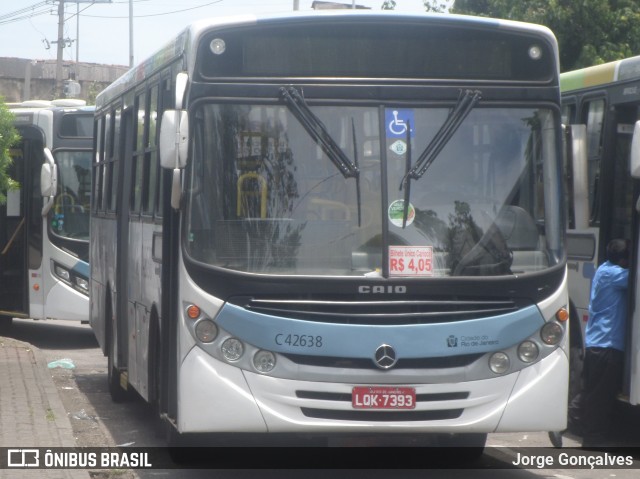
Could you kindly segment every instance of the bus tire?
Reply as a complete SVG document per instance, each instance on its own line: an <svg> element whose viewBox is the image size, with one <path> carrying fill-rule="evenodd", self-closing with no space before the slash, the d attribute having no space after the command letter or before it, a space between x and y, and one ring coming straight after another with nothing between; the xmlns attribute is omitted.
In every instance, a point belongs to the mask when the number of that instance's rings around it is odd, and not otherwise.
<svg viewBox="0 0 640 479"><path fill-rule="evenodd" d="M443 454L446 456L452 454L459 463L470 464L479 460L483 454L487 438L487 433L458 433L456 434L440 434L438 437L438 444L440 447L451 448Z"/></svg>
<svg viewBox="0 0 640 479"><path fill-rule="evenodd" d="M119 403L127 401L130 397L129 392L121 387L120 380L120 374L115 365L114 359L115 355L116 332L115 329L115 318L111 313L111 304L109 298L107 301L107 311L105 316L105 320L107 323L106 331L108 340L107 341L108 360L107 371L108 389L113 402Z"/></svg>
<svg viewBox="0 0 640 479"><path fill-rule="evenodd" d="M162 391L161 368L161 360L162 354L161 349L159 327L159 321L157 315L154 310L151 316L149 331L148 358L148 394L149 402L158 413L162 413L161 398Z"/></svg>
<svg viewBox="0 0 640 479"><path fill-rule="evenodd" d="M13 320L13 318L9 316L0 316L0 333L8 332L11 328Z"/></svg>

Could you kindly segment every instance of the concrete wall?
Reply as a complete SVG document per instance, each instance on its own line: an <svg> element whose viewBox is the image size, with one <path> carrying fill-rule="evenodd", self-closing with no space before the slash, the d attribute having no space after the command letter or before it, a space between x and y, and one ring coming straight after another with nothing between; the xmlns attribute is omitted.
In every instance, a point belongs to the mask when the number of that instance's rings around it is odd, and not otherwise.
<svg viewBox="0 0 640 479"><path fill-rule="evenodd" d="M61 96L56 94L56 60L33 60L18 58L0 58L0 94L7 103L36 99L50 100ZM63 81L74 80L80 84L81 92L75 98L86 100L88 104L93 104L97 94L129 69L127 66L86 63L63 62Z"/></svg>

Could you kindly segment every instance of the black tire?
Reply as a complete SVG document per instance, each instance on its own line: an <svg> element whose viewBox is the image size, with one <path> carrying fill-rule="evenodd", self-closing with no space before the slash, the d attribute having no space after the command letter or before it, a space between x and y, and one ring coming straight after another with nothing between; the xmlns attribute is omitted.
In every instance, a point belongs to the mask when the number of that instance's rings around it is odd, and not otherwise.
<svg viewBox="0 0 640 479"><path fill-rule="evenodd" d="M149 402L157 413L162 413L161 395L162 391L162 383L161 374L162 370L161 363L161 346L159 336L159 326L157 316L153 313L150 321L148 355L148 372L148 396Z"/></svg>
<svg viewBox="0 0 640 479"><path fill-rule="evenodd" d="M130 399L130 394L127 389L123 389L120 383L120 373L115 366L114 358L115 354L116 333L115 330L115 318L111 313L110 299L107 299L107 309L105 317L106 327L108 359L107 370L108 389L113 402L119 403L124 402Z"/></svg>
<svg viewBox="0 0 640 479"><path fill-rule="evenodd" d="M459 463L470 464L479 460L483 454L487 438L487 433L461 433L457 434L443 434L438 437L438 446L449 448L444 455L454 457Z"/></svg>
<svg viewBox="0 0 640 479"><path fill-rule="evenodd" d="M10 331L12 326L13 318L8 316L0 316L0 334Z"/></svg>

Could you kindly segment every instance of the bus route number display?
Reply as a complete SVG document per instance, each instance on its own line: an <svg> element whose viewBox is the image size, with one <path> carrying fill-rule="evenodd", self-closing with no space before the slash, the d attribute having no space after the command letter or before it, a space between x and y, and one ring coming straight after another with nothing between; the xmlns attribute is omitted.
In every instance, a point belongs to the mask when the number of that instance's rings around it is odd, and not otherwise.
<svg viewBox="0 0 640 479"><path fill-rule="evenodd" d="M431 246L389 246L389 270L390 276L433 276L433 250Z"/></svg>

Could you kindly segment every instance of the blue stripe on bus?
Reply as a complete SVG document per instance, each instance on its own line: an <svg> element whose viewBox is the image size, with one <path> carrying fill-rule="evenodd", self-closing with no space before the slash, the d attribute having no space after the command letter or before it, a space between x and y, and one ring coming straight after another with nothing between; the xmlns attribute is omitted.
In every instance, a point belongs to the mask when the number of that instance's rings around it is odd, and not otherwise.
<svg viewBox="0 0 640 479"><path fill-rule="evenodd" d="M383 343L393 346L399 358L441 357L490 352L510 347L533 334L543 325L544 321L537 307L532 306L510 313L494 317L447 323L373 326L369 325L339 324L305 321L272 316L248 311L235 305L225 304L215 321L227 332L257 347L283 353L338 357L372 358L376 349Z"/></svg>
<svg viewBox="0 0 640 479"><path fill-rule="evenodd" d="M79 261L73 266L72 271L83 277L88 279L90 273L89 264L83 261Z"/></svg>

